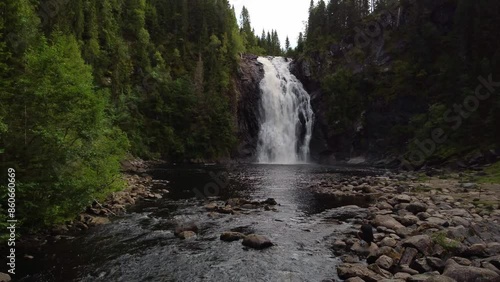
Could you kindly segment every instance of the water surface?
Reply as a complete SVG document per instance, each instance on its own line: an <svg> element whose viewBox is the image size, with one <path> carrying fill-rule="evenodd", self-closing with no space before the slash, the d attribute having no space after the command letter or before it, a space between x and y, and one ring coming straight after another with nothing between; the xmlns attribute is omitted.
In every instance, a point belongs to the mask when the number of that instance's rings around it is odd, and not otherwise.
<svg viewBox="0 0 500 282"><path fill-rule="evenodd" d="M151 201L140 201L123 216L113 219L111 224L93 228L74 239L44 246L40 252L30 253L36 257L30 262L19 265L24 281L318 281L337 278L335 267L339 262L329 248L336 235L347 231L350 225L326 219L321 213L326 210L349 204L365 205L364 199L334 199L317 196L311 192L310 187L329 180L350 175L372 175L381 173L368 168L330 167L311 165L238 165L234 166L164 166L151 171L155 179L165 179L170 181L168 188L171 192L162 199ZM211 216L202 206L211 201L224 200L238 196L256 201L274 197L279 204L277 211L247 210L237 215L221 215ZM227 243L219 240L220 233L231 230L266 235L276 246L263 251L247 250L238 242ZM196 221L201 230L195 240L179 240L172 232L178 222Z"/></svg>

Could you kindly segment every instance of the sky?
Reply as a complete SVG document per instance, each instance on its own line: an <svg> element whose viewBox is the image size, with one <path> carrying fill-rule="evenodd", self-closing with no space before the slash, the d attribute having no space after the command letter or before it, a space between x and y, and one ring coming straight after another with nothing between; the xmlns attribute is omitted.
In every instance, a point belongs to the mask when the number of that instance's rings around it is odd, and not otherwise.
<svg viewBox="0 0 500 282"><path fill-rule="evenodd" d="M229 0L230 4L234 5L237 18L239 22L242 7L244 6L248 9L252 26L255 30L256 35L260 36L262 34L262 30L271 31L272 29L277 30L281 42L281 46L284 48L285 44L285 40L287 36L289 37L291 46L295 48L299 32L304 32L305 25L307 21L310 2L310 0Z"/></svg>

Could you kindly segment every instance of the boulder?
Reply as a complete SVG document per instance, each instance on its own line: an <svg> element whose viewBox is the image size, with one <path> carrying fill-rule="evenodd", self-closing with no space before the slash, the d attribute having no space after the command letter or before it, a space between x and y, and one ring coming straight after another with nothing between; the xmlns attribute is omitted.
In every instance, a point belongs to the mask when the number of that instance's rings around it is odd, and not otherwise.
<svg viewBox="0 0 500 282"><path fill-rule="evenodd" d="M403 253L399 262L400 265L403 266L408 266L411 264L418 253L418 250L414 248L410 247L407 247ZM407 271L402 271L405 272ZM412 274L414 273L409 273Z"/></svg>
<svg viewBox="0 0 500 282"><path fill-rule="evenodd" d="M470 220L468 220L458 216L454 216L452 219L452 221L453 225L458 226L463 226L467 227L470 226Z"/></svg>
<svg viewBox="0 0 500 282"><path fill-rule="evenodd" d="M445 262L439 258L435 257L427 257L426 260L427 264L432 268L441 272L444 270Z"/></svg>
<svg viewBox="0 0 500 282"><path fill-rule="evenodd" d="M419 222L419 218L417 216L413 215L406 215L400 218L397 220L405 226L410 226L418 223Z"/></svg>
<svg viewBox="0 0 500 282"><path fill-rule="evenodd" d="M460 265L465 266L470 266L472 265L472 261L469 261L471 260L465 258L459 257L454 256L454 257L450 258L454 261Z"/></svg>
<svg viewBox="0 0 500 282"><path fill-rule="evenodd" d="M260 235L252 234L244 237L242 244L247 247L248 247L256 249L264 249L273 246L273 244L267 237Z"/></svg>
<svg viewBox="0 0 500 282"><path fill-rule="evenodd" d="M391 205L388 203L384 201L382 202L380 202L375 206L381 210L391 210L393 209L392 205Z"/></svg>
<svg viewBox="0 0 500 282"><path fill-rule="evenodd" d="M416 215L420 220L425 220L430 217L432 216L429 213L425 212L421 212Z"/></svg>
<svg viewBox="0 0 500 282"><path fill-rule="evenodd" d="M385 278L389 278L393 276L392 275L388 270L383 269L376 264L372 264L368 266L368 270L369 269L376 273Z"/></svg>
<svg viewBox="0 0 500 282"><path fill-rule="evenodd" d="M0 282L10 282L11 280L11 278L9 274L4 273L0 272Z"/></svg>
<svg viewBox="0 0 500 282"><path fill-rule="evenodd" d="M367 258L367 262L370 264L375 263L375 262L380 256L385 255L389 257L395 261L399 260L401 258L401 254L394 249L394 248L389 247L385 246L387 247L382 247L375 251L370 253Z"/></svg>
<svg viewBox="0 0 500 282"><path fill-rule="evenodd" d="M181 239L190 239L196 237L196 233L192 231L184 231L180 233L176 236L179 237Z"/></svg>
<svg viewBox="0 0 500 282"><path fill-rule="evenodd" d="M477 282L483 282L490 281L500 276L492 270L470 266L462 266L457 263L452 259L449 259L446 263L445 269L443 275L454 279L458 282L468 282L472 281Z"/></svg>
<svg viewBox="0 0 500 282"><path fill-rule="evenodd" d="M415 248L419 251L425 255L429 255L432 252L433 244L431 237L427 235L416 235L418 236L413 236L405 240L404 239L403 246L406 247L411 247Z"/></svg>
<svg viewBox="0 0 500 282"><path fill-rule="evenodd" d="M92 218L89 223L91 225L101 225L108 224L110 223L110 219L106 217L92 217Z"/></svg>
<svg viewBox="0 0 500 282"><path fill-rule="evenodd" d="M228 205L227 205L222 208L218 208L217 211L218 212L224 214L234 214L234 212L232 208L232 206Z"/></svg>
<svg viewBox="0 0 500 282"><path fill-rule="evenodd" d="M359 257L358 257L354 255L342 255L341 258L342 262L347 263L359 263L360 261Z"/></svg>
<svg viewBox="0 0 500 282"><path fill-rule="evenodd" d="M492 255L500 254L500 243L494 242L492 242L487 244L487 249L489 254Z"/></svg>
<svg viewBox="0 0 500 282"><path fill-rule="evenodd" d="M277 201L273 198L270 198L266 199L266 200L262 202L262 204L271 205L278 205Z"/></svg>
<svg viewBox="0 0 500 282"><path fill-rule="evenodd" d="M487 269L491 270L497 273L498 274L500 274L500 269L496 267L492 264L490 262L484 261L481 263L481 267Z"/></svg>
<svg viewBox="0 0 500 282"><path fill-rule="evenodd" d="M352 251L360 255L367 255L378 250L378 246L374 243L370 244L371 245L365 244L361 245L359 242L355 242L351 247L351 251Z"/></svg>
<svg viewBox="0 0 500 282"><path fill-rule="evenodd" d="M386 237L378 244L382 247L386 246L391 247L395 247L397 245L397 241L393 238L389 237Z"/></svg>
<svg viewBox="0 0 500 282"><path fill-rule="evenodd" d="M422 203L410 203L406 208L407 211L411 212L416 215L417 214L421 212L426 212L427 210L427 205L426 205Z"/></svg>
<svg viewBox="0 0 500 282"><path fill-rule="evenodd" d="M388 228L388 229L397 230L401 228L404 228L404 225L403 225L391 216L389 215L377 215L373 221L373 224L377 226L382 226Z"/></svg>
<svg viewBox="0 0 500 282"><path fill-rule="evenodd" d="M368 268L368 267L361 264L343 264L337 267L337 273L340 278L345 280L350 278L357 277L358 277L368 282L375 282L384 279L383 277Z"/></svg>
<svg viewBox="0 0 500 282"><path fill-rule="evenodd" d="M416 270L420 272L418 273L423 273L432 272L433 270L428 264L426 260L427 259L423 257L415 260L414 261L410 266L411 268Z"/></svg>
<svg viewBox="0 0 500 282"><path fill-rule="evenodd" d="M198 233L199 230L197 225L194 223L187 223L180 225L175 228L174 234L177 236L181 233L187 231L191 231L195 233L195 234Z"/></svg>
<svg viewBox="0 0 500 282"><path fill-rule="evenodd" d="M470 257L486 257L488 256L488 252L487 247L485 244L474 244L467 248L467 249L464 253L465 256Z"/></svg>
<svg viewBox="0 0 500 282"><path fill-rule="evenodd" d="M411 201L411 196L403 194L401 195L397 195L399 196L394 197L394 201L395 200L400 203L410 203Z"/></svg>
<svg viewBox="0 0 500 282"><path fill-rule="evenodd" d="M245 236L244 234L237 232L225 232L220 235L220 240L228 242L237 241L244 238Z"/></svg>
<svg viewBox="0 0 500 282"><path fill-rule="evenodd" d="M445 219L437 217L432 217L432 216L428 218L427 217L426 222L428 222L429 224L438 225L436 226L441 226L445 225L445 224L447 221Z"/></svg>
<svg viewBox="0 0 500 282"><path fill-rule="evenodd" d="M420 273L418 271L413 269L406 265L402 265L401 267L400 265L399 271L402 272L407 273L412 275L416 275Z"/></svg>
<svg viewBox="0 0 500 282"><path fill-rule="evenodd" d="M375 262L375 264L384 269L390 269L392 266L394 262L393 259L385 255L381 255Z"/></svg>
<svg viewBox="0 0 500 282"><path fill-rule="evenodd" d="M323 214L325 218L342 220L343 221L347 219L354 218L367 218L368 216L368 210L365 208L361 208L355 205L348 205L350 206L345 206L325 211Z"/></svg>
<svg viewBox="0 0 500 282"><path fill-rule="evenodd" d="M214 210L218 209L218 204L214 202L210 203L204 206L206 210L211 211L216 211Z"/></svg>

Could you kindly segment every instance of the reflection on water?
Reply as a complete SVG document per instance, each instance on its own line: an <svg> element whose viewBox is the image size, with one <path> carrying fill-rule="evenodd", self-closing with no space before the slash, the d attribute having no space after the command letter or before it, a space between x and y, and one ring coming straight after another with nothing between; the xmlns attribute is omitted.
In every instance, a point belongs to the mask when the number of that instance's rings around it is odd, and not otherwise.
<svg viewBox="0 0 500 282"><path fill-rule="evenodd" d="M161 200L139 202L124 216L116 219L110 224L92 229L75 240L62 242L42 248L40 252L34 253L35 259L31 264L24 263L19 267L26 277L20 281L319 281L336 277L335 266L338 262L329 249L329 243L335 235L345 231L350 225L327 222L318 214L324 210L350 204L364 205L368 199L338 199L314 196L308 187L345 175L365 175L378 173L369 169L307 165L286 166L280 165L238 165L234 166L209 166L161 167L152 171L154 178L169 180L169 194ZM259 200L274 198L280 205L277 212L258 210L245 214L210 217L203 207L209 199L201 199L202 195L221 200L237 197ZM229 230L266 235L275 243L275 247L262 251L245 250L239 242L227 243L219 240L219 234ZM177 222L196 221L201 229L196 239L183 241L174 237L173 230Z"/></svg>

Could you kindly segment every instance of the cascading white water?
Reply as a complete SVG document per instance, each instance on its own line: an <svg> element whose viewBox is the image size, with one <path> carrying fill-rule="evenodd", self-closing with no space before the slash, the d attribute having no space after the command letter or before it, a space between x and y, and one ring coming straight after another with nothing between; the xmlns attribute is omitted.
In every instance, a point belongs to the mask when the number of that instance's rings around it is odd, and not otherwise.
<svg viewBox="0 0 500 282"><path fill-rule="evenodd" d="M304 89L302 83L290 72L289 67L290 62L282 57L277 57L270 59L259 56L258 61L263 64L265 73L264 77L260 84L261 94L261 125L257 150L257 154L258 162L264 163L294 164L308 161L310 140L311 140L313 120L314 116L310 102L310 96Z"/></svg>

